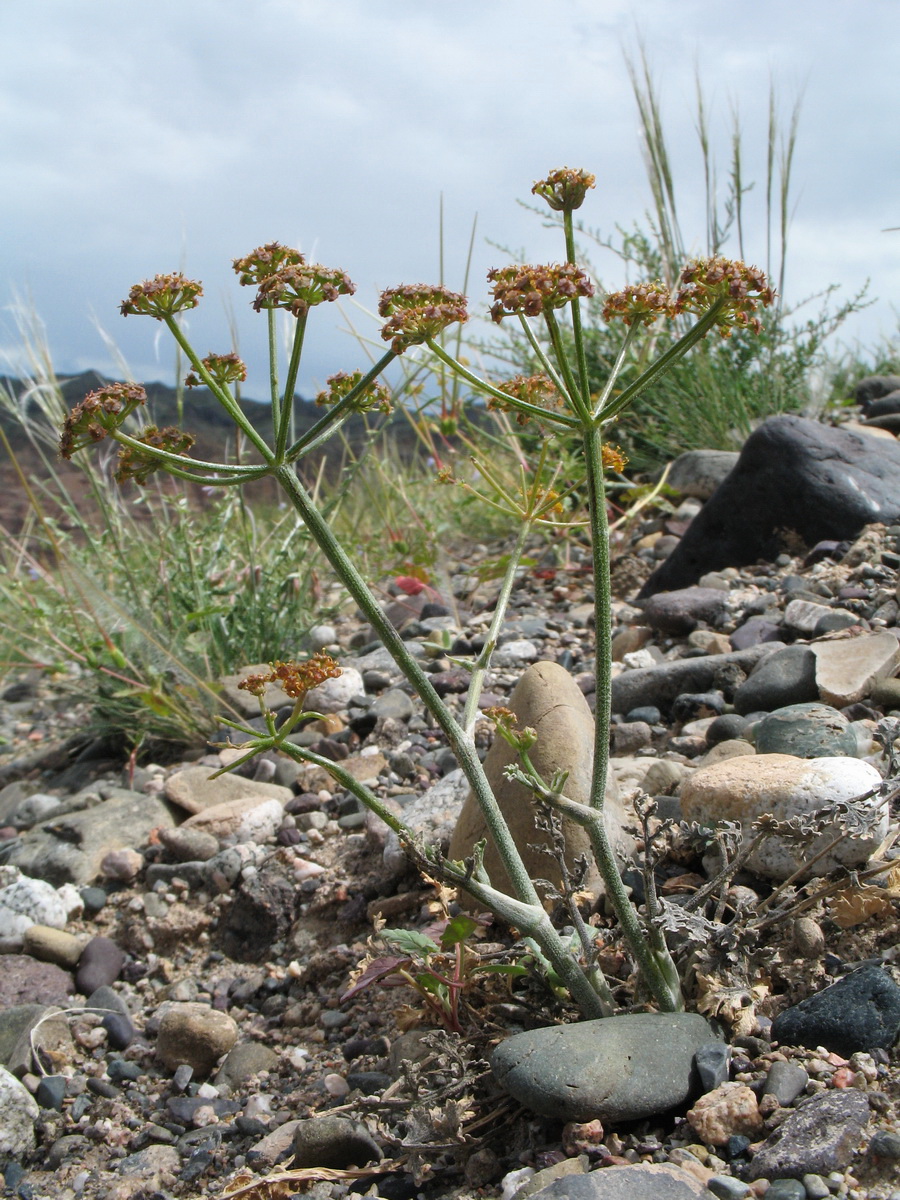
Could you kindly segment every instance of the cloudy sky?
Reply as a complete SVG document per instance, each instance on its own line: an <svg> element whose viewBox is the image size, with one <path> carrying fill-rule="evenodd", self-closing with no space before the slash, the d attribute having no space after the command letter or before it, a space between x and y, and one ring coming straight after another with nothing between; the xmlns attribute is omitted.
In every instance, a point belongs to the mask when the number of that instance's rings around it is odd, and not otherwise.
<svg viewBox="0 0 900 1200"><path fill-rule="evenodd" d="M491 241L543 262L560 257L555 235L522 206L533 181L555 165L586 166L599 180L582 214L605 234L641 218L649 199L626 63L642 39L660 92L686 241L696 252L704 249L702 164L695 131L694 76L697 69L707 94L713 142L725 173L733 112L741 113L745 178L759 181L747 198L746 257L765 260L764 185L768 85L774 78L785 122L801 94L786 297L792 303L835 283L848 298L869 279L877 303L846 326L846 338L867 344L897 334L900 234L881 231L900 222L896 64L900 50L900 10L894 0L759 0L748 6L699 0L453 0L159 0L138 4L112 0L5 0L0 9L0 138L2 142L0 348L14 369L23 360L17 310L41 318L58 372L73 373L93 366L120 378L113 342L138 380L173 379L174 356L158 325L117 311L132 282L178 268L205 283L206 299L189 321L200 352L230 349L232 326L252 370L247 395L264 394L264 319L249 311L250 291L238 288L229 261L266 240L283 241L349 273L359 286L355 302L319 308L311 324L300 388L308 394L330 373L363 362L365 352L342 327L373 336L371 312L380 288L438 278L440 201L443 196L446 283L460 288L470 230L478 214L471 295L483 301L485 269L504 258ZM598 253L596 266L609 286L618 282L616 262Z"/></svg>

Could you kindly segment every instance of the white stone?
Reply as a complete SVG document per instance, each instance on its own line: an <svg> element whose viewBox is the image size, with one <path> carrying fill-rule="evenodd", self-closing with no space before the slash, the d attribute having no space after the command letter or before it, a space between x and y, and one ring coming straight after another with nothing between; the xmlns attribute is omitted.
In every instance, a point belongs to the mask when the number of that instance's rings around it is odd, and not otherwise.
<svg viewBox="0 0 900 1200"><path fill-rule="evenodd" d="M785 609L783 620L785 626L800 633L807 634L813 633L819 620L826 616L831 615L834 610L825 605L798 598L789 602Z"/></svg>
<svg viewBox="0 0 900 1200"><path fill-rule="evenodd" d="M64 929L68 917L66 904L52 885L44 881L22 876L0 890L0 953L13 953L21 951L25 930L35 923L57 929Z"/></svg>
<svg viewBox="0 0 900 1200"><path fill-rule="evenodd" d="M517 639L505 643L497 649L493 657L493 664L499 667L513 667L534 661L537 657L538 651L534 643L526 639Z"/></svg>
<svg viewBox="0 0 900 1200"><path fill-rule="evenodd" d="M328 679L318 687L311 690L307 695L304 707L308 710L325 714L337 712L348 707L353 697L366 694L362 676L355 667L344 667L339 677Z"/></svg>
<svg viewBox="0 0 900 1200"><path fill-rule="evenodd" d="M41 1114L38 1104L22 1083L5 1068L0 1065L0 1156L15 1158L29 1153L35 1149L35 1123Z"/></svg>
<svg viewBox="0 0 900 1200"><path fill-rule="evenodd" d="M274 798L248 797L242 800L231 801L210 807L183 822L182 829L198 829L211 834L221 842L238 843L260 843L275 833L280 826L284 815L284 808L281 802Z"/></svg>
<svg viewBox="0 0 900 1200"><path fill-rule="evenodd" d="M771 815L781 821L796 817L806 817L879 787L882 781L879 772L871 765L852 758L830 757L805 760L779 753L737 757L696 769L681 785L681 805L685 820L711 826L719 821L737 822L747 830L762 815ZM767 838L748 862L750 869L766 877L782 881L794 872L803 860L810 860L841 832L837 823L825 824L823 834L803 845L776 837ZM819 877L843 866L859 866L867 861L887 832L888 815L877 796L861 803L878 816L872 838L843 837L835 848L812 865L807 875Z"/></svg>

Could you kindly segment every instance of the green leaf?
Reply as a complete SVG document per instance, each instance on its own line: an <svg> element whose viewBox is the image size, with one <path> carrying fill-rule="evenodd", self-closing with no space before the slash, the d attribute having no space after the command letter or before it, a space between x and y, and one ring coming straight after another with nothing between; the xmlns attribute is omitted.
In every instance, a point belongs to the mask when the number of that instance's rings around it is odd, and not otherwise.
<svg viewBox="0 0 900 1200"><path fill-rule="evenodd" d="M520 964L487 964L474 967L473 970L479 973L500 974L506 975L512 977L518 977L528 973L527 968Z"/></svg>
<svg viewBox="0 0 900 1200"><path fill-rule="evenodd" d="M478 927L477 922L465 914L458 914L449 921L440 938L441 948L446 951L467 939Z"/></svg>
<svg viewBox="0 0 900 1200"><path fill-rule="evenodd" d="M410 955L425 956L440 953L440 947L428 936L419 932L400 929L381 930L381 936L384 941L396 947L406 954Z"/></svg>

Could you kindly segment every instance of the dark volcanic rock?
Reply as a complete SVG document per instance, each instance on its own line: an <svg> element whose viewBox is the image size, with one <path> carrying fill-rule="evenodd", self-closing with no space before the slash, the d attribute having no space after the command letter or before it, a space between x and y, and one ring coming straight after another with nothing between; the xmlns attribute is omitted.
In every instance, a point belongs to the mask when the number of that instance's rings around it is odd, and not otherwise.
<svg viewBox="0 0 900 1200"><path fill-rule="evenodd" d="M844 1056L878 1047L889 1050L894 1044L900 1031L900 989L885 971L875 966L867 966L856 971L827 988L779 1014L773 1023L772 1036L781 1043L789 1045L820 1046Z"/></svg>
<svg viewBox="0 0 900 1200"><path fill-rule="evenodd" d="M852 538L868 523L900 520L900 446L795 416L780 416L768 419L745 443L737 464L697 516L672 554L652 573L639 595L646 598L658 592L690 587L706 572L728 566L744 566L761 559L773 559L780 550L779 539L784 530L794 531L810 546L824 539Z"/></svg>

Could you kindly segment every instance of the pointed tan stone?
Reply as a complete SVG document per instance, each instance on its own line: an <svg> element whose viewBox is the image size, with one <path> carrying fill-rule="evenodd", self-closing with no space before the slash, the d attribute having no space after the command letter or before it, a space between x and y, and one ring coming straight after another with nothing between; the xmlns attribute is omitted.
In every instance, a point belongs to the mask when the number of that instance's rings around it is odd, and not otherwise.
<svg viewBox="0 0 900 1200"><path fill-rule="evenodd" d="M892 632L882 631L845 638L826 639L812 644L811 648L816 657L815 677L821 701L840 708L860 701L869 695L875 684L894 675L900 662L900 642Z"/></svg>
<svg viewBox="0 0 900 1200"><path fill-rule="evenodd" d="M594 718L581 691L563 667L551 662L537 662L524 673L512 695L508 706L516 713L520 727L534 727L539 738L529 754L537 770L546 781L557 771L569 771L565 792L573 800L588 804L593 760ZM535 803L526 788L505 778L504 769L516 759L515 751L500 737L496 737L485 760L485 770L531 878L547 879L560 886L560 873L554 858L531 847L547 845L547 835L535 827ZM483 838L489 839L483 862L493 885L503 891L511 890L508 878L474 795L469 793L450 841L449 858L459 860L470 856L475 844ZM633 848L633 838L623 830L628 817L614 780L610 774L604 811L606 828L618 858L624 860ZM565 822L566 859L571 870L579 856L585 855L590 865L586 886L598 896L602 891L602 882L594 864L587 833L579 826Z"/></svg>

